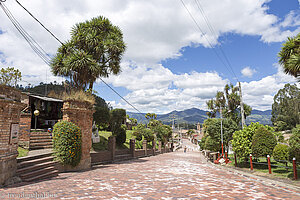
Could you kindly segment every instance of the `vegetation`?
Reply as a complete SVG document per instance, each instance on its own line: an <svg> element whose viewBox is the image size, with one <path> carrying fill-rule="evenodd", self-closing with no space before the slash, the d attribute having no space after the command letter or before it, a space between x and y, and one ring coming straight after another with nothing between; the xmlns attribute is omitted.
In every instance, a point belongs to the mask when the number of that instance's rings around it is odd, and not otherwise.
<svg viewBox="0 0 300 200"><path fill-rule="evenodd" d="M297 36L289 38L288 39L283 45L278 55L279 57L279 63L283 66L284 72L291 75L295 77L299 77L300 73L300 32Z"/></svg>
<svg viewBox="0 0 300 200"><path fill-rule="evenodd" d="M296 158L297 163L300 164L300 125L297 125L292 131L292 135L289 140L290 152L290 160L293 160L291 159Z"/></svg>
<svg viewBox="0 0 300 200"><path fill-rule="evenodd" d="M285 144L277 144L274 148L273 152L273 156L276 161L283 163L285 163L287 167L287 164L289 160L289 146Z"/></svg>
<svg viewBox="0 0 300 200"><path fill-rule="evenodd" d="M79 127L71 122L63 121L59 121L61 122L56 123L53 128L53 148L54 154L57 160L64 165L68 165L75 166L79 164L81 157L81 131Z"/></svg>
<svg viewBox="0 0 300 200"><path fill-rule="evenodd" d="M116 136L116 140L119 145L123 144L126 140L126 125L125 127L121 125L125 122L126 118L126 110L122 109L114 109L110 111L110 125L112 132L113 135Z"/></svg>
<svg viewBox="0 0 300 200"><path fill-rule="evenodd" d="M251 148L252 144L252 138L258 128L259 129L260 127L264 127L268 130L273 131L273 128L269 126L265 126L261 124L257 123L252 123L248 126L244 127L244 128L245 129L234 132L233 137L232 144L233 150L239 158L243 160L247 160L249 156L252 152Z"/></svg>
<svg viewBox="0 0 300 200"><path fill-rule="evenodd" d="M146 128L144 124L138 124L135 129L133 133L134 137L135 135L136 140L141 141L145 139L146 140L149 142L154 140L154 134L153 130L152 130L148 128Z"/></svg>
<svg viewBox="0 0 300 200"><path fill-rule="evenodd" d="M0 73L0 84L6 85L14 87L18 84L16 83L21 80L21 72L17 69L12 68L14 67L8 67L6 68L1 68Z"/></svg>
<svg viewBox="0 0 300 200"><path fill-rule="evenodd" d="M100 130L107 130L109 126L110 118L110 109L109 105L105 102L105 100L98 96L94 95L95 99L95 111L93 115L93 119Z"/></svg>
<svg viewBox="0 0 300 200"><path fill-rule="evenodd" d="M21 157L27 156L29 151L28 149L25 149L21 147L18 147L17 152L18 150L18 158Z"/></svg>
<svg viewBox="0 0 300 200"><path fill-rule="evenodd" d="M212 139L212 137L208 135L205 140L204 149L206 149L212 151L220 151L220 146L219 142L214 139Z"/></svg>
<svg viewBox="0 0 300 200"><path fill-rule="evenodd" d="M212 119L208 119L204 121L204 125L203 123L205 133L209 136L209 139L206 138L206 140L212 140L214 141L210 143L212 143L216 146L213 148L217 151L220 151L221 149L221 119L218 119L214 118ZM222 122L223 140L223 144L225 149L228 149L229 143L229 142L232 138L233 133L237 130L238 130L238 127L236 123L231 119L223 119ZM206 143L205 141L205 147L203 148L207 148Z"/></svg>
<svg viewBox="0 0 300 200"><path fill-rule="evenodd" d="M241 121L240 106L240 96L238 95L239 87L235 87L231 84L229 85L227 84L224 89L225 92L220 92L219 90L214 98L206 102L207 104L208 109L211 110L206 114L211 118L215 118L218 111L220 113L225 117L234 121L239 125ZM252 108L246 104L244 104L245 117L251 114L251 112Z"/></svg>
<svg viewBox="0 0 300 200"><path fill-rule="evenodd" d="M268 155L272 156L271 155L273 154L273 150L277 143L277 141L275 135L269 130L264 127L259 127L255 132L252 139L252 154L256 157L265 157Z"/></svg>
<svg viewBox="0 0 300 200"><path fill-rule="evenodd" d="M71 34L71 39L58 48L57 53L51 62L51 66L53 74L62 76L69 77L73 86L76 88L85 90L88 87L90 91L93 89L93 85L97 78L102 77L107 77L111 74L118 74L120 71L120 62L126 47L123 41L123 36L121 30L116 26L112 25L110 21L105 17L99 16L88 21L76 24L72 29Z"/></svg>
<svg viewBox="0 0 300 200"><path fill-rule="evenodd" d="M272 117L271 119L277 130L289 130L293 128L298 124L300 124L300 90L296 85L286 84L283 89L280 89L274 97L274 102L272 106Z"/></svg>

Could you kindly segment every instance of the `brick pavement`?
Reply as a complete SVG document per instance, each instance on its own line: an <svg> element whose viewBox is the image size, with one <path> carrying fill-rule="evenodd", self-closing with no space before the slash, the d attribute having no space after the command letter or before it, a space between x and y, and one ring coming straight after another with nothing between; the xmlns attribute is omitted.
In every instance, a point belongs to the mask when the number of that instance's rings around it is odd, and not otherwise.
<svg viewBox="0 0 300 200"><path fill-rule="evenodd" d="M119 163L97 166L93 170L81 172L64 173L52 179L29 184L22 183L14 185L8 188L4 188L0 189L0 199L21 199L17 197L34 197L38 195L47 197L42 199L296 199L300 199L299 191L280 186L271 186L250 177L246 177L224 170L207 163L199 152L190 152L184 153L181 151L149 157Z"/></svg>

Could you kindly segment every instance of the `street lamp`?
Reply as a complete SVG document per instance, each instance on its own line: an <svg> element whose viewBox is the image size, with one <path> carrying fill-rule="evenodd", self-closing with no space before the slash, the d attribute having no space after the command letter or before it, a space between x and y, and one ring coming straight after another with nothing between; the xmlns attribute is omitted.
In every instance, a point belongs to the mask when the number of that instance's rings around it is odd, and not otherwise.
<svg viewBox="0 0 300 200"><path fill-rule="evenodd" d="M40 113L39 110L35 110L34 112L35 118L35 129L36 131L37 121L37 115L38 117Z"/></svg>

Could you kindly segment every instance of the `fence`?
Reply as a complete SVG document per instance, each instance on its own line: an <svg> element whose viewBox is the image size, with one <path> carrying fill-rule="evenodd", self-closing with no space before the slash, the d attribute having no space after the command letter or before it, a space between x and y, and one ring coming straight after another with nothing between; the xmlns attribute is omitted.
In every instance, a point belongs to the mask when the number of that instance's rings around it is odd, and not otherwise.
<svg viewBox="0 0 300 200"><path fill-rule="evenodd" d="M111 136L108 141L108 150L105 151L91 152L91 159L92 165L100 164L105 163L110 163L115 161L126 160L137 158L139 158L149 156L154 156L157 154L165 153L173 151L172 146L170 143L166 144L162 146L161 142L159 141L158 149L156 148L155 141L153 141L153 144L151 149L147 148L147 141L143 141L143 149L136 149L135 140L133 139L130 140L130 149L116 150L116 144L115 137Z"/></svg>
<svg viewBox="0 0 300 200"><path fill-rule="evenodd" d="M249 157L249 161L245 161L250 164L250 169L252 172L254 168L254 164L259 165L263 165L268 166L268 170L269 174L272 174L272 167L281 168L285 168L286 170L291 169L293 170L294 179L297 180L298 178L297 171L300 169L297 169L297 165L299 162L297 163L296 158L293 158L292 165L292 167L289 167L288 165L289 161L285 160L274 160L277 162L286 163L286 166L271 164L271 159L269 155L267 155L267 162L258 162L259 159L261 159L261 158L257 158L253 157L250 153ZM238 165L237 162L237 158L235 153L234 155L235 167L239 166Z"/></svg>

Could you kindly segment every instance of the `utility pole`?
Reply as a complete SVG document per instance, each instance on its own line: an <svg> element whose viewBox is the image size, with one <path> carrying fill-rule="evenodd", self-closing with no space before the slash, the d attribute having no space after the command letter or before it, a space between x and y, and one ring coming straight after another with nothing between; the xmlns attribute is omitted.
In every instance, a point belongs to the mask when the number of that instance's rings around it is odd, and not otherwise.
<svg viewBox="0 0 300 200"><path fill-rule="evenodd" d="M243 105L242 94L241 84L239 81L239 88L240 102L241 111L242 125L242 130L244 128L246 124L245 123L244 107Z"/></svg>
<svg viewBox="0 0 300 200"><path fill-rule="evenodd" d="M224 159L224 153L223 140L223 134L222 121L222 108L220 108L220 112L221 122L221 138L222 152L222 156Z"/></svg>

